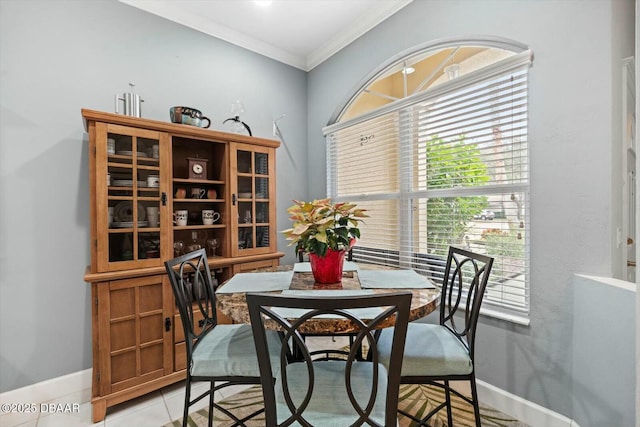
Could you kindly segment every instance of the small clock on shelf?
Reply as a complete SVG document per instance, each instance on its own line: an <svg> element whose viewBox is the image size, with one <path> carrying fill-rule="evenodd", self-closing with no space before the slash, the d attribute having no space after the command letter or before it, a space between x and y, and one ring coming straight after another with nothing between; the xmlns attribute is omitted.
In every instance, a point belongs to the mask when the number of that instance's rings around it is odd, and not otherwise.
<svg viewBox="0 0 640 427"><path fill-rule="evenodd" d="M187 158L188 162L189 179L207 179L207 164L208 160L200 158Z"/></svg>

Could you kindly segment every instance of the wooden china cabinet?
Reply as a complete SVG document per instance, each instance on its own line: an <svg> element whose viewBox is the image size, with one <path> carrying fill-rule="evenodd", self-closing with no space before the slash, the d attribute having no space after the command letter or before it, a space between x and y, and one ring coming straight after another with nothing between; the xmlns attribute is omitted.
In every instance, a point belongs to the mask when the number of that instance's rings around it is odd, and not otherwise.
<svg viewBox="0 0 640 427"><path fill-rule="evenodd" d="M92 405L94 423L104 419L107 408L184 379L186 364L183 330L163 262L176 255L200 248L206 248L211 269L219 283L242 271L277 266L283 253L276 250L275 154L279 141L204 129L190 126L83 109L82 114L89 137L89 173L91 232L91 262L83 279L91 284L92 300L93 367Z"/></svg>

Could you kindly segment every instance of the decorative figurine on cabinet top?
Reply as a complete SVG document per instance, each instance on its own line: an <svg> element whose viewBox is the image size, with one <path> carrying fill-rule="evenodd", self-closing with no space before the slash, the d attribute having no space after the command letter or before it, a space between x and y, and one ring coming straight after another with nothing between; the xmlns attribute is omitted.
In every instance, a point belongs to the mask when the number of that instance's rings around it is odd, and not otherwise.
<svg viewBox="0 0 640 427"><path fill-rule="evenodd" d="M245 122L240 119L240 114L244 112L244 108L239 99L232 104L231 109L232 117L229 118L223 121L223 125L224 125L232 132L243 134L247 134L252 137L252 133L250 128ZM226 124L229 122L229 125Z"/></svg>

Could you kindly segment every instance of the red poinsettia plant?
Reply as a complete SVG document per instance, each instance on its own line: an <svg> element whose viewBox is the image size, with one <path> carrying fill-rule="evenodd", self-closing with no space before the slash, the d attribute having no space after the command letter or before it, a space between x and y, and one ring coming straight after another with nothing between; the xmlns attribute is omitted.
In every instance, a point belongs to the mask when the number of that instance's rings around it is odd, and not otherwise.
<svg viewBox="0 0 640 427"><path fill-rule="evenodd" d="M368 216L365 209L357 208L357 204L346 202L333 203L329 198L309 202L294 200L294 204L287 209L293 224L292 228L282 231L290 242L290 246L295 245L296 254L302 251L320 256L325 256L328 249L337 250L345 250L351 248L360 234L359 223Z"/></svg>

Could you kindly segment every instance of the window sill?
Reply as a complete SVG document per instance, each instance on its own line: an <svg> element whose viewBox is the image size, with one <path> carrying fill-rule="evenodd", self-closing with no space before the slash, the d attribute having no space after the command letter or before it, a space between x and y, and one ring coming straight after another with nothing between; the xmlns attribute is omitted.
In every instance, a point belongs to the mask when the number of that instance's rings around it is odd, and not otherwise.
<svg viewBox="0 0 640 427"><path fill-rule="evenodd" d="M482 315L506 321L520 325L526 326L530 326L530 319L528 314L520 313L505 313L505 312L489 308L481 308L480 313Z"/></svg>

